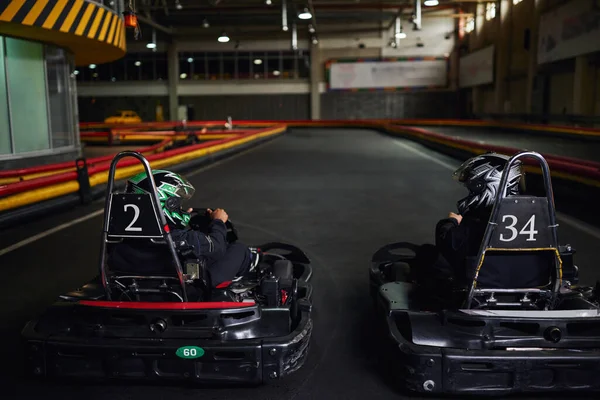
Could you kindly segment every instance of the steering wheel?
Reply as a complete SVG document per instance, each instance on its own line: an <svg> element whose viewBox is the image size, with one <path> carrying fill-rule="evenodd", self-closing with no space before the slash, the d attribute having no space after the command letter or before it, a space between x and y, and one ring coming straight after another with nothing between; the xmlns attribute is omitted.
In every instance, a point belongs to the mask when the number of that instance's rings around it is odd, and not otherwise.
<svg viewBox="0 0 600 400"><path fill-rule="evenodd" d="M210 216L208 212L208 208L193 208L191 214L190 223L190 227L194 230L200 231L204 233L208 234L208 227L211 221ZM237 241L239 237L238 234L237 229L231 220L229 218L225 224L227 231L226 239L228 243L233 243Z"/></svg>

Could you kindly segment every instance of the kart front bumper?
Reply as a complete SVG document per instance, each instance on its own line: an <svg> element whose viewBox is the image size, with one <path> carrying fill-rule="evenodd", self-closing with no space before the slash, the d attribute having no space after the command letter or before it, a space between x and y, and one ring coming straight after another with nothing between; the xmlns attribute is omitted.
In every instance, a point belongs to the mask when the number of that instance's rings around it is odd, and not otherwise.
<svg viewBox="0 0 600 400"><path fill-rule="evenodd" d="M541 350L528 349L512 350L474 350L425 346L416 345L406 340L392 322L389 326L394 345L399 351L395 353L398 357L398 367L397 376L402 379L403 386L412 391L424 393L486 395L504 395L512 393L541 392L587 392L600 390L600 351L592 349L581 350L563 349Z"/></svg>
<svg viewBox="0 0 600 400"><path fill-rule="evenodd" d="M36 338L32 323L28 324L24 330L27 359L26 367L29 374L41 377L83 379L177 380L208 384L262 384L288 375L299 369L304 363L308 353L313 321L305 316L296 330L286 337L275 338L249 339L223 343L214 341L182 339L138 339L100 338ZM203 356L195 359L183 359L176 355L177 349L185 346L198 346L204 350Z"/></svg>

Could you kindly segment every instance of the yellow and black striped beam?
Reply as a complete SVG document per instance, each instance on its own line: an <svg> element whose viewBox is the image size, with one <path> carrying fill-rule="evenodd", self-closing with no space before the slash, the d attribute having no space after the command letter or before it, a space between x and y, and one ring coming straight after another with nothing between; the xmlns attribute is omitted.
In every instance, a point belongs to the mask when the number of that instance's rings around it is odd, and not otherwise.
<svg viewBox="0 0 600 400"><path fill-rule="evenodd" d="M117 14L112 10L90 1L84 0L0 0L0 35L4 35L49 43L70 49L75 54L76 65L110 62L122 57L126 51L125 29L122 16Z"/></svg>

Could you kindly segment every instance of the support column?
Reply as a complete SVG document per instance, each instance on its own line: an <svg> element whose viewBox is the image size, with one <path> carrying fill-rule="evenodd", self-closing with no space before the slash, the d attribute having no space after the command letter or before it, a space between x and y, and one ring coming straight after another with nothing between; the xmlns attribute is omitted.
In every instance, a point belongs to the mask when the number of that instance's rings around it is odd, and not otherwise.
<svg viewBox="0 0 600 400"><path fill-rule="evenodd" d="M538 68L537 65L537 57L539 34L539 24L541 1L539 0L533 0L520 5L529 7L528 13L531 17L533 22L531 27L530 36L529 48L528 52L529 56L528 61L526 102L526 113L530 114L534 113L533 105L534 103L533 99L534 95L534 86Z"/></svg>
<svg viewBox="0 0 600 400"><path fill-rule="evenodd" d="M508 92L507 87L509 84L508 78L510 77L510 47L512 36L510 20L512 17L512 0L502 0L500 3L500 8L497 12L496 19L497 17L495 49L496 56L495 69L495 110L498 114L511 112L507 106Z"/></svg>
<svg viewBox="0 0 600 400"><path fill-rule="evenodd" d="M578 56L575 60L574 87L573 90L573 114L584 115L593 115L594 109L594 93L596 85L595 79L596 79L595 69L591 67L587 56Z"/></svg>
<svg viewBox="0 0 600 400"><path fill-rule="evenodd" d="M178 94L177 90L179 79L179 64L177 46L175 42L168 44L167 54L168 60L168 84L169 106L169 121L178 121Z"/></svg>
<svg viewBox="0 0 600 400"><path fill-rule="evenodd" d="M311 120L319 120L321 117L321 101L319 88L319 84L321 80L323 66L321 60L321 52L318 44L311 44L311 62L310 85L310 94L311 116Z"/></svg>

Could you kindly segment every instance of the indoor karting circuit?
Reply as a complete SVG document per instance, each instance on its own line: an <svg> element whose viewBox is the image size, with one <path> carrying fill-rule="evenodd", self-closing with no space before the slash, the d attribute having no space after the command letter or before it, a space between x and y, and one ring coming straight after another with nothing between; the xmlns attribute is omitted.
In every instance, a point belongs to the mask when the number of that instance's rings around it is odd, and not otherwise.
<svg viewBox="0 0 600 400"><path fill-rule="evenodd" d="M225 388L221 387L201 388L177 384L95 383L85 384L68 381L41 381L22 377L23 354L20 344L20 332L26 322L40 313L62 293L73 289L96 275L100 245L104 199L0 232L0 262L5 268L2 284L2 351L5 361L2 365L3 398L18 398L159 399L366 399L406 398L407 394L395 384L390 363L379 344L381 340L369 294L368 269L372 254L384 244L399 241L433 243L435 223L456 209L456 201L464 196L466 190L452 179L452 174L461 162L404 139L387 136L372 130L295 128L265 143L230 158L184 174L197 189L191 206L211 206L224 208L238 228L241 240L248 244L282 241L298 246L311 258L314 275L312 279L314 327L309 355L305 365L291 377L260 387ZM559 241L577 248L576 263L579 267L581 285L593 285L600 277L595 254L600 231L559 212Z"/></svg>

